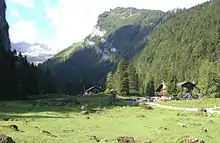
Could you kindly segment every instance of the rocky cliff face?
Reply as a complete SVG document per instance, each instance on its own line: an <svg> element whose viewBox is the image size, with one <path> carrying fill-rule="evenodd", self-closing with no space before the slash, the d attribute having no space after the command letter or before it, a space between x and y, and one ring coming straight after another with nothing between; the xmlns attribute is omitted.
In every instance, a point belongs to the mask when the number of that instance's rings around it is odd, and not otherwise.
<svg viewBox="0 0 220 143"><path fill-rule="evenodd" d="M9 34L8 32L9 26L6 20L6 16L5 13L6 9L6 5L5 0L0 0L0 32L2 35L3 39L4 47L6 51L9 51L10 47L10 43Z"/></svg>

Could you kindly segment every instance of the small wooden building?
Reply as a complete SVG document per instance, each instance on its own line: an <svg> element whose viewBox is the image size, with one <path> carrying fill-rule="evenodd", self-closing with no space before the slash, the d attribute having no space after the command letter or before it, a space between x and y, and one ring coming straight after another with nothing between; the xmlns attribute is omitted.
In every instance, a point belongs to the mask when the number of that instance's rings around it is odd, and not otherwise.
<svg viewBox="0 0 220 143"><path fill-rule="evenodd" d="M158 88L156 90L157 96L162 97L162 96L166 96L166 91L165 93L166 87L165 82L162 82Z"/></svg>
<svg viewBox="0 0 220 143"><path fill-rule="evenodd" d="M95 85L95 86L90 87L89 89L85 90L83 96L87 95L96 94L102 92L103 92L102 88Z"/></svg>
<svg viewBox="0 0 220 143"><path fill-rule="evenodd" d="M183 95L183 99L189 99L189 100L193 99L192 92L194 88L197 89L199 94L198 93L198 98L200 98L204 96L204 95L200 93L200 90L194 82L185 81L185 82L178 83L177 86L181 86L182 88L186 88L187 90L185 95Z"/></svg>

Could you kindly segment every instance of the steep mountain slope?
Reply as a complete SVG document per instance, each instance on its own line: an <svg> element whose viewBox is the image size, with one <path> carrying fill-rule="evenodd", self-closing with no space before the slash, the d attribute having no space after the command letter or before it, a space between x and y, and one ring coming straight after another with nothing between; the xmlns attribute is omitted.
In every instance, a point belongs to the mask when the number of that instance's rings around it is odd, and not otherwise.
<svg viewBox="0 0 220 143"><path fill-rule="evenodd" d="M1 38L3 38L4 48L6 51L9 51L10 47L9 33L8 32L9 26L7 21L6 20L5 13L6 9L6 5L5 0L1 0L0 3L0 31L3 37Z"/></svg>
<svg viewBox="0 0 220 143"><path fill-rule="evenodd" d="M156 26L161 23L165 20L164 15L167 15L160 11L141 10L133 8L121 8L117 8L103 13L99 15L97 24L91 34L87 36L83 42L78 44L63 51L47 61L41 66L45 67L49 67L53 73L62 88L63 91L70 93L78 93L83 90L84 85L87 87L96 84L104 84L105 78L108 71L114 70L116 66L119 58L123 57L129 60L137 53L142 49L144 44L147 43L147 38Z"/></svg>
<svg viewBox="0 0 220 143"><path fill-rule="evenodd" d="M30 44L25 42L13 43L12 41L11 45L11 49L12 51L15 50L18 52L19 52L23 55L27 56L27 60L32 63L39 64L37 63L41 63L45 61L49 58L53 56L54 54L51 49L49 49L47 45L38 43Z"/></svg>
<svg viewBox="0 0 220 143"><path fill-rule="evenodd" d="M152 34L148 43L145 47L134 59L135 64L138 68L142 76L143 82L143 86L146 87L150 75L153 75L157 86L163 79L168 83L172 83L175 77L180 82L187 80L195 81L201 88L203 93L211 94L219 92L220 84L220 16L220 0L215 0L211 2L207 2L187 10L175 15L155 30Z"/></svg>
<svg viewBox="0 0 220 143"><path fill-rule="evenodd" d="M32 64L28 63L27 58L21 55L22 54L17 55L17 53L11 51L10 48L10 39L8 35L8 26L7 22L5 18L5 11L6 9L5 0L0 0L0 71L1 69L0 76L0 100L10 100L27 99L31 96L38 94L46 93L55 92L56 88L53 81L52 77L50 75L48 69L46 74L41 69L37 67Z"/></svg>

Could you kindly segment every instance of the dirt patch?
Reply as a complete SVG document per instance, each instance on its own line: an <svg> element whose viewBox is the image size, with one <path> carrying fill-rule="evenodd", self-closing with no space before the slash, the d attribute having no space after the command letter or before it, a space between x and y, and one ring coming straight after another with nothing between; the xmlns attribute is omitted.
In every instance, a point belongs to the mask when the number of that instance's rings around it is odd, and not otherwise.
<svg viewBox="0 0 220 143"><path fill-rule="evenodd" d="M57 137L57 136L46 130L41 130L41 134L42 133L46 135L48 135L52 137Z"/></svg>
<svg viewBox="0 0 220 143"><path fill-rule="evenodd" d="M177 116L188 116L184 113L177 113Z"/></svg>
<svg viewBox="0 0 220 143"><path fill-rule="evenodd" d="M196 138L188 136L184 136L180 138L177 140L177 143L206 143L202 140L200 140Z"/></svg>
<svg viewBox="0 0 220 143"><path fill-rule="evenodd" d="M151 106L146 105L141 108L148 110L152 110L155 109Z"/></svg>

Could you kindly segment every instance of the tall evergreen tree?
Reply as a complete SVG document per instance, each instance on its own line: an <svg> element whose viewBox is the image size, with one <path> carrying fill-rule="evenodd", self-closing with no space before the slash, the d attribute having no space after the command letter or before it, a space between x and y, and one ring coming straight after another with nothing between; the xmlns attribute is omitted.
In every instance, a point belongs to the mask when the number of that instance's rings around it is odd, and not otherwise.
<svg viewBox="0 0 220 143"><path fill-rule="evenodd" d="M147 96L154 96L155 94L155 88L154 83L154 79L151 73L150 76L146 86L146 92Z"/></svg>
<svg viewBox="0 0 220 143"><path fill-rule="evenodd" d="M201 88L201 92L207 96L215 98L219 98L220 96L220 76L218 70L219 72L219 67L216 63L210 62L207 60L202 63L202 64L199 71L200 76L199 79L199 87Z"/></svg>
<svg viewBox="0 0 220 143"><path fill-rule="evenodd" d="M119 94L124 95L130 94L129 93L129 81L128 74L127 70L128 66L127 60L126 62L123 58L118 64L116 74L116 76L114 80L115 80L114 84L117 86L117 92L119 92Z"/></svg>
<svg viewBox="0 0 220 143"><path fill-rule="evenodd" d="M178 92L178 90L177 85L178 81L177 77L176 72L170 71L169 73L167 85L167 92L169 96L177 96Z"/></svg>
<svg viewBox="0 0 220 143"><path fill-rule="evenodd" d="M129 91L132 92L138 92L139 90L139 79L138 74L136 70L136 69L132 63L130 63L128 67L128 71L129 81Z"/></svg>
<svg viewBox="0 0 220 143"><path fill-rule="evenodd" d="M110 90L113 89L113 74L114 73L110 72L107 74L106 81L106 89Z"/></svg>

